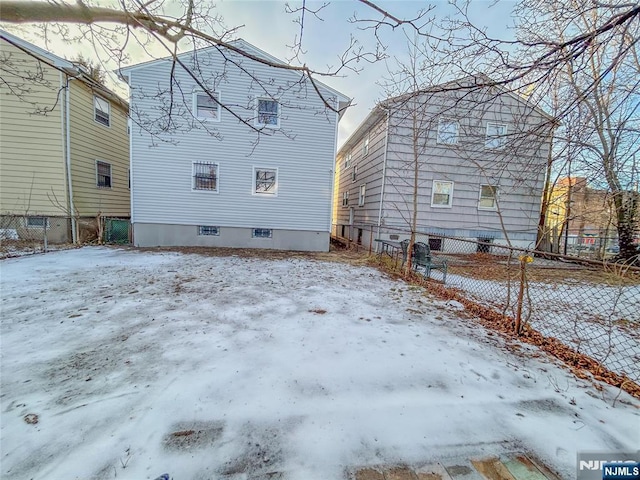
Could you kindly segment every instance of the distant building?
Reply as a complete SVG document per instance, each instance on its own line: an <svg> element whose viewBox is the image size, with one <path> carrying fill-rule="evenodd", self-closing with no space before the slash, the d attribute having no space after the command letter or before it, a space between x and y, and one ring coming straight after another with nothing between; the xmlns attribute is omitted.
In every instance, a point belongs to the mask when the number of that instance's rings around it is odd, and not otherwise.
<svg viewBox="0 0 640 480"><path fill-rule="evenodd" d="M420 233L502 243L531 248L535 245L549 144L550 117L523 98L500 88L483 86L487 79L470 77L426 90L388 99L375 108L338 152L334 208L335 234L368 245L372 237L398 239L405 238L414 214L413 201L417 194L417 229ZM430 239L431 248L453 252L461 243ZM364 230L376 233L363 235Z"/></svg>
<svg viewBox="0 0 640 480"><path fill-rule="evenodd" d="M590 188L585 177L566 177L559 179L552 188L546 219L547 228L551 235L554 251L564 252L564 243L570 249L580 246L592 250L608 247L617 243L616 218L612 195L607 190Z"/></svg>

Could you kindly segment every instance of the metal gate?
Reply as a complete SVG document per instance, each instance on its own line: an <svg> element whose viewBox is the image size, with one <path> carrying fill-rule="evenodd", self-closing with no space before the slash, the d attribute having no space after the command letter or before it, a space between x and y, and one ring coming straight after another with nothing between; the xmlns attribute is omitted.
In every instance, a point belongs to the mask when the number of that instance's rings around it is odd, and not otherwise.
<svg viewBox="0 0 640 480"><path fill-rule="evenodd" d="M104 239L105 243L126 244L130 243L130 220L124 219L106 218L105 222Z"/></svg>

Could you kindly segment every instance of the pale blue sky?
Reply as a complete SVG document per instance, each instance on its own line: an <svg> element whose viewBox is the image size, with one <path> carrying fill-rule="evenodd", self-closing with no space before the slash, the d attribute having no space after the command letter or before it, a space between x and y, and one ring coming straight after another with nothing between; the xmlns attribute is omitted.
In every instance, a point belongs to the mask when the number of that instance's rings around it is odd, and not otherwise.
<svg viewBox="0 0 640 480"><path fill-rule="evenodd" d="M332 2L318 14L323 22L307 14L303 42L303 46L307 52L303 59L306 64L316 70L322 70L339 65L338 57L348 45L350 36L354 36L367 50L374 50L375 39L371 31L364 31L348 21L356 13L361 18L378 19L380 14L354 0L338 0ZM278 0L218 0L215 9L224 19L228 28L244 25L237 32L236 36L244 39L274 56L283 59L291 59L292 51L287 46L293 44L295 36L299 33L299 26L293 22L297 15L285 13L285 2ZM354 99L354 106L350 108L341 121L339 132L339 146L354 131L378 100L384 97L384 91L376 83L386 72L384 61L373 65L363 62L359 66L363 70L358 74L346 70L344 77L320 78L326 83ZM94 52L87 41L82 44L68 44L50 34L46 45L39 29L27 26L15 27L4 25L10 31L63 57L72 58L81 53L86 57L94 58L98 56L108 70L118 68L104 51ZM491 35L503 38L510 36L508 26L512 24L510 12L515 4L513 0L492 1L478 0L472 2L470 12L478 25L485 27ZM433 9L429 15L441 18L452 13L452 9L448 1L435 1L431 2L398 0L394 1L377 1L379 5L398 17L413 18L419 10L434 5ZM390 57L403 56L406 50L406 41L402 32L383 29L380 36L388 48L387 53ZM140 47L128 50L134 64L150 59ZM153 55L166 57L166 51L159 48L150 50ZM321 1L311 0L306 4L310 8L316 8L322 5ZM301 5L301 0L289 0L290 6L294 8Z"/></svg>

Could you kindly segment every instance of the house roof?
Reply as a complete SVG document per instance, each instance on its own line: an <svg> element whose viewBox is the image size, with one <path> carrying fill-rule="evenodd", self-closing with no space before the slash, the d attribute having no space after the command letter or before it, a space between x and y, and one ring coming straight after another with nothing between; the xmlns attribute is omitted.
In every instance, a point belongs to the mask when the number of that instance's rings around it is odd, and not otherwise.
<svg viewBox="0 0 640 480"><path fill-rule="evenodd" d="M413 92L403 94L388 98L379 102L371 111L365 119L343 144L339 150L337 156L341 155L347 150L351 148L358 142L362 135L386 115L386 112L396 104L404 100L412 98L417 95L442 91L452 90L458 90L465 87L466 84L483 88L488 88L493 87L499 89L500 93L508 95L517 101L527 105L541 115L551 121L555 121L554 117L550 115L538 106L533 104L526 99L501 85L496 85L492 79L485 74L481 74L476 76L469 76L447 82Z"/></svg>
<svg viewBox="0 0 640 480"><path fill-rule="evenodd" d="M271 63L287 66L287 62L275 57L253 45L243 39L238 39L227 43L232 46L250 54L249 58L254 57L263 59ZM174 57L168 56L120 68L115 72L128 83L128 74L133 71L145 68L163 62L170 62ZM344 110L351 102L351 98L320 81L314 79L315 84L320 88L324 89L336 96L339 102L339 107L341 111L341 117ZM183 58L194 54L194 52L203 52L219 48L227 48L224 46L210 46L199 49L186 51L177 55L178 58ZM302 75L302 74L292 69L291 73Z"/></svg>
<svg viewBox="0 0 640 480"><path fill-rule="evenodd" d="M106 97L128 110L128 103L117 94L91 77L85 67L60 57L4 30L0 29L0 38L1 38L23 51L70 76L83 82L88 85L93 89L99 91L101 95Z"/></svg>

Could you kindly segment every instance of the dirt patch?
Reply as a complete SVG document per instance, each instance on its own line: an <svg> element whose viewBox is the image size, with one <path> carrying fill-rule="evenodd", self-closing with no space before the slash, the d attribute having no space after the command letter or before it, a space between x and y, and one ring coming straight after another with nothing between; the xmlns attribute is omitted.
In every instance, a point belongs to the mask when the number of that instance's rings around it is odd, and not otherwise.
<svg viewBox="0 0 640 480"><path fill-rule="evenodd" d="M183 451L198 448L206 447L214 444L221 437L224 430L224 424L221 422L212 421L210 422L183 422L177 423L172 426L173 431L165 436L162 441L163 446L168 450Z"/></svg>

